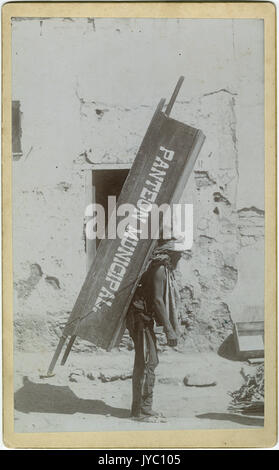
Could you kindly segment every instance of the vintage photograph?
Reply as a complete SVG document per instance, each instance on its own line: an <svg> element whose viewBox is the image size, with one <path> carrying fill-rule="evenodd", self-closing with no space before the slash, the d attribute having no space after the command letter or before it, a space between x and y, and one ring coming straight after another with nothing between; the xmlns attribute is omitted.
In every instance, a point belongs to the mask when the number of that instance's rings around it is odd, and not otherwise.
<svg viewBox="0 0 279 470"><path fill-rule="evenodd" d="M265 393L265 166L264 21L260 18L235 18L45 17L13 16L11 20L12 168L12 212L14 433L264 429Z"/></svg>

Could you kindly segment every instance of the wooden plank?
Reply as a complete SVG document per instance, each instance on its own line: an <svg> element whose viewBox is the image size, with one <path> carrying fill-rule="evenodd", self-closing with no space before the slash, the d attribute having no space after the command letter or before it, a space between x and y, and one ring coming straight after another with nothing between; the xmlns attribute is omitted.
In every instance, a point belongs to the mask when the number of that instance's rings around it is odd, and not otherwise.
<svg viewBox="0 0 279 470"><path fill-rule="evenodd" d="M245 332L250 331L264 331L264 322L262 321L251 321L249 322L236 322L236 325L239 333L240 332L245 331Z"/></svg>
<svg viewBox="0 0 279 470"><path fill-rule="evenodd" d="M67 338L68 337L63 334L60 339L57 347L53 357L50 364L47 372L47 376L51 376L58 358L61 352L65 342Z"/></svg>
<svg viewBox="0 0 279 470"><path fill-rule="evenodd" d="M236 351L238 357L244 359L262 357L264 356L264 322L235 322L234 325L234 332L233 332Z"/></svg>
<svg viewBox="0 0 279 470"><path fill-rule="evenodd" d="M181 76L178 81L174 91L168 104L165 111L166 116L169 116L174 104L180 89L184 80L184 76Z"/></svg>
<svg viewBox="0 0 279 470"><path fill-rule="evenodd" d="M122 335L126 313L138 282L144 270L156 241L150 238L144 239L132 238L131 233L126 238L106 239L101 241L96 256L88 273L63 334L68 335L76 335L106 349L110 349L118 343ZM155 202L158 206L165 204L178 203L194 165L205 138L201 131L168 117L162 110L165 101L161 101L153 117L117 202L117 208L124 203L139 205L144 188L156 191L156 198ZM130 250L131 255L126 266L122 269L117 261L120 247ZM113 281L112 272L116 277ZM153 164L162 166L156 168ZM159 177L157 170L161 172Z"/></svg>
<svg viewBox="0 0 279 470"><path fill-rule="evenodd" d="M86 168L90 168L90 169L95 171L102 170L118 170L125 169L130 170L131 166L132 168L132 163L112 163L104 164L106 163L102 163L98 164L95 164L89 165L88 164Z"/></svg>
<svg viewBox="0 0 279 470"><path fill-rule="evenodd" d="M75 341L76 337L77 336L72 336L70 339L64 354L61 361L61 365L64 365L67 359L73 345Z"/></svg>

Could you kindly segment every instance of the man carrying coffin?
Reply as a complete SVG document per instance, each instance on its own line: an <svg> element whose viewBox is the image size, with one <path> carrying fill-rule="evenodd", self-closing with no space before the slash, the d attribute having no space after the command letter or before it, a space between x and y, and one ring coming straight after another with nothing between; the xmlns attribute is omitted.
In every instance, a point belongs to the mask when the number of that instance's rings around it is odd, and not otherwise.
<svg viewBox="0 0 279 470"><path fill-rule="evenodd" d="M167 340L168 345L173 347L177 345L179 334L178 314L179 292L174 276L174 272L185 248L184 238L180 237L167 240L160 240L150 258L147 268L138 285L127 315L126 325L133 340L135 349L135 354L132 383L132 390L133 394L131 416L144 421L153 421L163 415L152 410L153 394L155 379L155 368L159 365L154 328L154 323L163 327Z"/></svg>

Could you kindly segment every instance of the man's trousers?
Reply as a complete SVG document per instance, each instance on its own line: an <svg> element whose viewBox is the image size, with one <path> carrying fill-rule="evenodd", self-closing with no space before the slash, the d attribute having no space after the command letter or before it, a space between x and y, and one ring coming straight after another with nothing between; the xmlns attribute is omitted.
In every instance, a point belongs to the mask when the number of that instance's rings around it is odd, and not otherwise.
<svg viewBox="0 0 279 470"><path fill-rule="evenodd" d="M131 413L132 416L138 416L141 414L148 414L152 411L153 392L155 381L155 369L159 363L156 344L156 337L154 331L154 322L151 318L149 321L142 320L140 313L135 320L133 330L129 332L134 342L135 352L135 356L132 382L133 390L133 397Z"/></svg>

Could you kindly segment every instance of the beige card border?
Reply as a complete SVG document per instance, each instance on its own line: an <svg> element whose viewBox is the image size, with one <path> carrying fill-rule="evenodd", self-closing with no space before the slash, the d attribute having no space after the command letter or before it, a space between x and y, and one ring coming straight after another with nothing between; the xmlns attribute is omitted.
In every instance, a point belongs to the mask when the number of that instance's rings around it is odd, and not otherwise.
<svg viewBox="0 0 279 470"><path fill-rule="evenodd" d="M204 448L273 447L277 441L277 319L276 284L277 276L276 253L276 85L276 7L270 2L178 3L102 3L63 3L49 2L31 3L7 3L2 8L2 78L2 96L3 100L2 115L2 163L3 277L3 393L4 408L3 415L5 446L15 448L89 448L98 449L153 448L162 449ZM266 215L265 236L265 407L265 423L263 429L156 431L103 432L15 433L13 425L13 289L12 266L12 191L11 146L11 20L13 16L34 17L131 17L172 18L241 18L264 19L265 55L265 211Z"/></svg>

